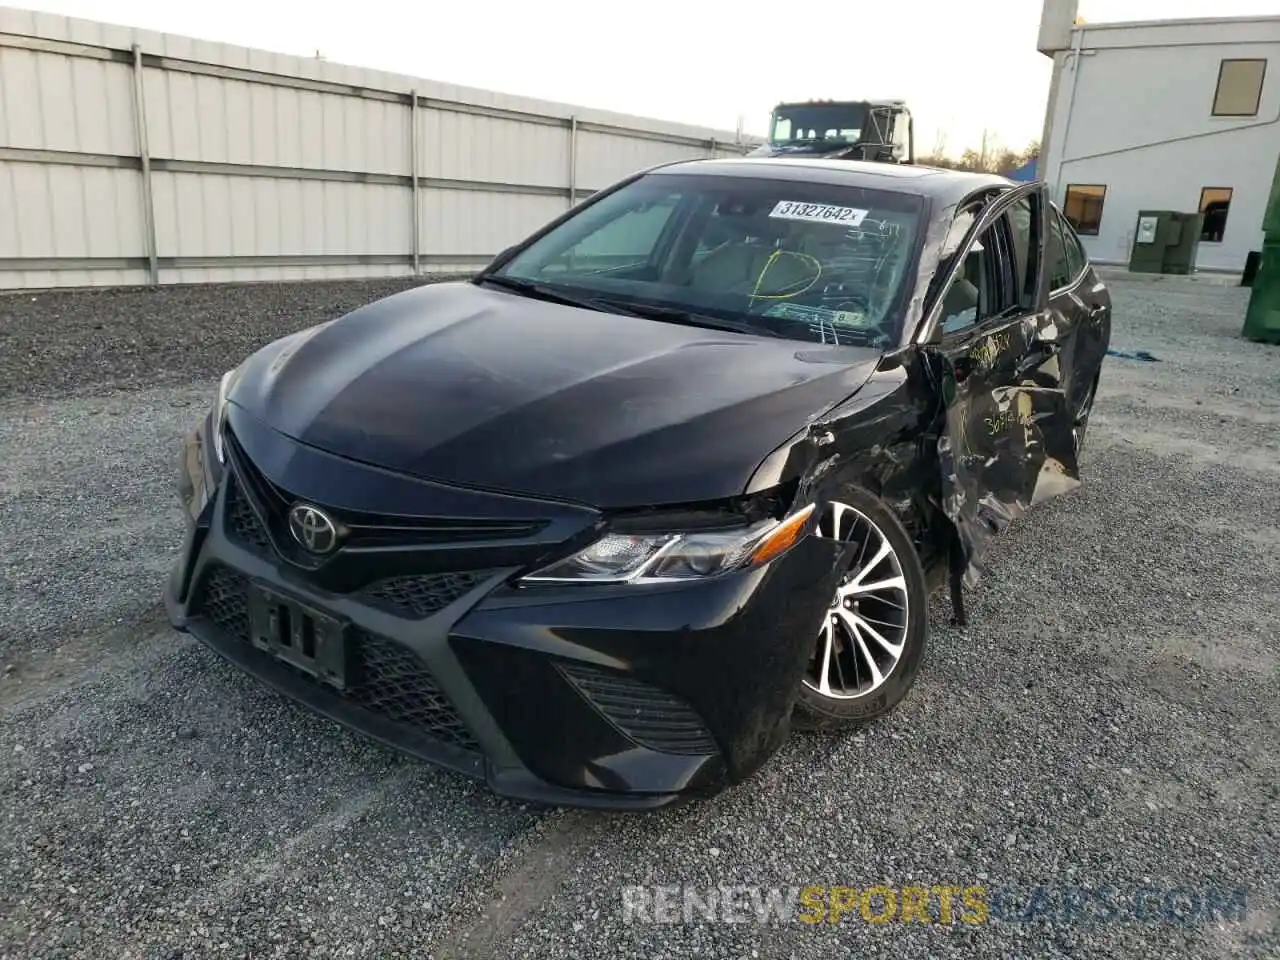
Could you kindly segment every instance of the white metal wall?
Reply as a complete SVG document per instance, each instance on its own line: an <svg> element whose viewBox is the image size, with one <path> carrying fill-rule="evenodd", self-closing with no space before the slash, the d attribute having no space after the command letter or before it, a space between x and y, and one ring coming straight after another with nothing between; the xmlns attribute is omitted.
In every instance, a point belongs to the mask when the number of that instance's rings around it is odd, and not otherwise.
<svg viewBox="0 0 1280 960"><path fill-rule="evenodd" d="M0 288L327 278L471 270L594 191L646 166L682 158L737 155L748 149L730 133L528 99L340 65L0 6Z"/></svg>

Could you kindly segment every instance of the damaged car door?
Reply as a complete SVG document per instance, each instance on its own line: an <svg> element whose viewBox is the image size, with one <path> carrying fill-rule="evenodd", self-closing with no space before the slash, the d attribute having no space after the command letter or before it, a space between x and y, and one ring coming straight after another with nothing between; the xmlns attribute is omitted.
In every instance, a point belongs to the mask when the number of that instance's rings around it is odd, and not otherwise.
<svg viewBox="0 0 1280 960"><path fill-rule="evenodd" d="M1110 294L1093 269L1074 230L1057 208L1051 205L1046 220L1047 227L1045 269L1048 275L1049 305L1067 333L1060 338L1070 346L1058 358L1072 413L1075 448L1078 454L1084 443L1085 434L1110 340L1111 308Z"/></svg>
<svg viewBox="0 0 1280 960"><path fill-rule="evenodd" d="M1071 414L1058 361L1074 329L1074 320L1049 307L1043 263L1049 207L1042 183L1032 183L959 209L951 234L964 236L947 262L940 293L925 316L918 339L932 359L942 390L945 418L939 429L942 507L958 531L958 551L953 558L953 594L958 594L958 576L971 584L976 580L987 542L1032 505L1079 486Z"/></svg>

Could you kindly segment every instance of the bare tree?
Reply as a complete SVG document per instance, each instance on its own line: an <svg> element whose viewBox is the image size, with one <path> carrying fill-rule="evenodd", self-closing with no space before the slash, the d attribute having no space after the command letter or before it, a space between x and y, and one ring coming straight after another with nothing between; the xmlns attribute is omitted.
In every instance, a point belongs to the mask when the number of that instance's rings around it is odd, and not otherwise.
<svg viewBox="0 0 1280 960"><path fill-rule="evenodd" d="M942 157L946 155L947 137L945 130L939 128L936 133L934 143L929 155L933 157Z"/></svg>
<svg viewBox="0 0 1280 960"><path fill-rule="evenodd" d="M1008 176L1039 154L1040 146L1039 141L1033 141L1020 151L1013 150L1000 144L997 138L985 129L978 146L964 149L958 161L948 157L940 146L946 143L945 132L939 131L934 148L930 155L919 158L921 164L943 168L979 172L996 173L1003 176Z"/></svg>

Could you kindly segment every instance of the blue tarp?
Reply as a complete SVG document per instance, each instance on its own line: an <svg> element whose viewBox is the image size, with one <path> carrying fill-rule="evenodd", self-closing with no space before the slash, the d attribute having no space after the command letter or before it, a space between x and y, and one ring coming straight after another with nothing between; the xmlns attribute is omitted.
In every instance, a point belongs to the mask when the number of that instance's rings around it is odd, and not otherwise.
<svg viewBox="0 0 1280 960"><path fill-rule="evenodd" d="M1106 355L1120 358L1137 360L1147 362L1160 362L1158 358L1146 351L1140 350L1130 351L1113 348L1109 348Z"/></svg>
<svg viewBox="0 0 1280 960"><path fill-rule="evenodd" d="M1010 179L1020 182L1029 182L1037 179L1037 159L1032 159L1009 175Z"/></svg>

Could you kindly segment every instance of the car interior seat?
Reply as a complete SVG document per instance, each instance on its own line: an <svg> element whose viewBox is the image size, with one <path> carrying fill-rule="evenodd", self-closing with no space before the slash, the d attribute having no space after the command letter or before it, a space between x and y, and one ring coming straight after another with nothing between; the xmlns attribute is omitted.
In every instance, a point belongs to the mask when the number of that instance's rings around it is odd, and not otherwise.
<svg viewBox="0 0 1280 960"><path fill-rule="evenodd" d="M789 232L784 225L765 217L742 217L737 238L715 249L690 269L689 284L692 288L710 293L761 294L801 286L814 272L811 260L787 254L787 237Z"/></svg>
<svg viewBox="0 0 1280 960"><path fill-rule="evenodd" d="M943 300L942 317L942 325L944 331L976 321L981 298L980 291L982 277L981 248L976 246L966 258L963 270L952 283Z"/></svg>

